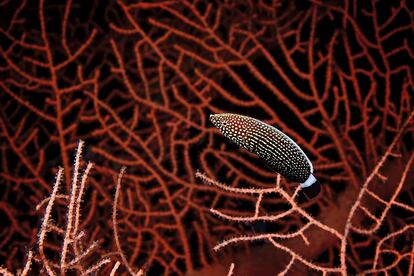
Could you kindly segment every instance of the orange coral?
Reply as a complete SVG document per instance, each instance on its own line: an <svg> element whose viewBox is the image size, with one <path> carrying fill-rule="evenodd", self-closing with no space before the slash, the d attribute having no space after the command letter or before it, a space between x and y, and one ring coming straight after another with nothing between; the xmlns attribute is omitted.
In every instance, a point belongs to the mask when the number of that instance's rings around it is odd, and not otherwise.
<svg viewBox="0 0 414 276"><path fill-rule="evenodd" d="M243 1L141 1L134 4L124 0L104 1L67 0L62 4L47 0L31 1L5 1L0 4L4 16L0 25L0 217L4 222L0 234L0 259L4 269L14 271L25 264L27 248L35 248L42 215L34 207L53 192L50 182L59 164L64 169L62 195L71 191L71 157L80 138L88 143L84 158L94 160L94 173L81 210L71 211L82 213L82 228L90 240L102 242L96 252L98 256L121 250L132 269L142 267L150 274L183 274L218 265L223 273L245 274L243 268L264 268L268 273L327 268L349 273L385 271L406 274L413 271L413 245L399 242L404 238L412 240L413 185L411 166L414 128L409 119L413 106L413 7L408 1ZM275 190L275 175L245 151L235 151L208 122L209 113L231 112L253 116L277 127L298 142L314 164L316 176L323 186L323 193L313 201L304 201L295 197L296 188L283 180ZM240 235L260 235L264 233L277 233L269 242L252 248L250 243L243 243L244 248L216 253L212 249L218 242ZM117 186L116 178L122 165L129 167L117 199L118 243L113 239L112 218L109 206L114 206L113 194ZM54 211L55 225L67 225L67 206L58 203ZM199 169L206 179L218 179L226 183L225 189L204 185L194 175ZM62 236L50 235L44 247L55 253ZM37 253L33 251L32 271L43 268ZM227 218L255 218L247 223L224 220L218 214ZM263 253L261 259L245 257L253 249ZM286 213L286 219L256 222L261 218L272 218ZM233 192L254 189L265 193L246 194ZM119 259L121 267L112 274L124 272L125 260ZM46 258L56 260L63 257L47 253ZM273 267L254 265L263 260ZM114 266L112 262L104 271L110 273ZM392 256L394 261L388 264L385 255ZM279 266L270 261L277 256ZM64 264L71 261L63 255ZM319 229L328 233L321 237Z"/></svg>

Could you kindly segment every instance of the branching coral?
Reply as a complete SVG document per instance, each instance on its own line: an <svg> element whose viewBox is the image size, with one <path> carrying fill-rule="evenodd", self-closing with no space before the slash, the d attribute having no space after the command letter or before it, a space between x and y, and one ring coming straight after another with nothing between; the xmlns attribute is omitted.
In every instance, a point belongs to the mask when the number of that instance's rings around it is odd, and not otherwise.
<svg viewBox="0 0 414 276"><path fill-rule="evenodd" d="M383 244L394 237L400 235L412 236L411 230L413 226L409 224L402 229L397 229L381 236L377 233L389 211L393 207L407 210L412 213L414 209L408 205L396 200L405 184L408 172L413 166L414 154L411 154L401 174L401 178L391 194L384 198L378 195L374 187L370 186L375 177L385 180L380 171L385 162L392 154L399 139L410 123L414 116L414 109L378 163L365 181L354 202L344 217L338 216L336 220L345 221L345 227L340 231L317 218L312 217L307 211L299 206L297 202L297 197L300 187L290 194L281 186L280 177L277 177L275 188L258 189L252 188L233 188L215 181L198 172L197 176L208 184L216 186L224 190L237 194L246 194L258 199L256 200L254 216L231 216L211 208L212 213L224 219L239 222L256 222L261 221L268 222L293 220L289 216L302 216L306 221L298 229L290 233L279 233L275 232L240 236L225 240L215 246L214 250L219 250L233 243L245 241L268 240L274 246L290 255L290 260L280 274L286 274L295 262L299 262L311 269L326 273L338 272L346 276L349 256L347 247L355 246L352 234L353 232L369 238L374 237L378 239L374 257L370 269L358 272L367 273L389 272L399 266L405 261L409 261L407 271L413 271L412 253L411 249L414 244L408 244L408 252L401 252L396 249L384 249ZM318 236L322 241L324 236L330 234L335 237L340 245L340 267L332 267L316 264L302 256L300 252L296 252L286 245L285 240L300 238L305 246L313 247L315 242L307 237L309 231L313 237ZM290 206L288 210L283 212L277 212L273 215L259 215L263 198L276 195L282 197ZM383 206L379 216L372 211L372 201L369 205L362 198L371 197ZM361 218L357 219L357 210L363 211L365 219L374 222L369 226L361 226ZM394 254L395 260L390 264L384 265L381 254ZM380 183L384 185L389 183Z"/></svg>
<svg viewBox="0 0 414 276"><path fill-rule="evenodd" d="M68 273L77 273L83 275L92 275L106 267L110 270L112 276L118 269L120 263L112 264L112 258L96 256L96 251L99 245L98 241L89 241L86 233L82 230L81 217L81 206L90 172L93 166L90 161L80 177L81 157L84 142L80 140L76 153L71 184L70 196L59 193L63 179L64 169L59 167L53 187L51 195L36 206L36 211L45 207L44 214L37 238L37 249L35 254L31 251L28 252L26 264L19 275L28 275L32 263L35 262L35 268L50 275L65 275ZM67 207L67 216L64 227L57 225L52 218L53 209L60 203ZM142 269L135 273L127 262L123 253L119 248L118 253L122 259L123 263L128 269L132 275L143 275ZM54 243L53 239L49 241L48 236L58 235L63 239L60 245ZM124 169L120 172L116 193L116 199L119 194L121 179ZM117 223L116 217L117 207L115 204L113 210L114 215L113 222L115 230ZM0 272L6 275L14 275L6 269L1 268ZM117 231L114 231L114 238L118 241ZM31 269L34 274L35 269Z"/></svg>
<svg viewBox="0 0 414 276"><path fill-rule="evenodd" d="M59 3L50 0L28 1L5 1L0 4L4 16L0 24L0 217L5 223L0 232L0 257L5 268L13 272L25 262L27 245L35 247L39 215L34 208L45 196L53 193L48 180L52 178L51 169L61 164L65 172L61 194L69 194L71 189L71 155L80 138L88 142L87 158L95 161L96 176L89 179L90 189L85 192L83 231L93 240L105 241L95 252L118 252L121 247L131 267L146 267L149 274L175 274L194 273L224 258L223 274L228 273L230 262L235 262L234 273L242 273L242 266L257 267L258 259L244 257L251 245L247 242L230 261L211 250L218 241L236 236L266 232L288 235L303 226L301 211L343 236L349 212L361 192L361 203L355 209L347 240L346 255L339 259L341 239L333 234L318 237L304 231L312 247L306 246L301 235L280 244L308 260L352 273L387 267L384 253L395 257L394 270L404 274L409 254L407 243L402 248L399 239L412 237L412 210L406 207L414 202L412 181L400 182L413 148L413 126L409 124L382 167L365 188L361 188L407 120L413 108L413 8L409 1L215 1L91 1L69 0ZM236 152L208 122L208 114L230 112L252 116L277 127L298 142L314 164L316 176L323 186L323 194L311 202L293 201L298 208L283 220L275 223L226 221L209 211L210 207L230 217L249 217L257 202L257 197L203 185L193 172L200 170L209 179L220 179L232 189L272 189L272 197L263 194L257 216L271 216L291 209L291 202L275 190L275 175L245 151ZM112 217L107 215L106 206L114 206L113 193L117 185L115 179L121 166L129 166L117 203L119 243L113 241ZM282 271L290 264L290 271L302 269L299 262L266 243L262 249L279 258L280 267L266 267L270 272ZM55 203L55 225L66 225L67 211L65 206ZM280 184L287 196L292 199L296 189L282 180ZM48 235L50 244L59 245L59 235ZM370 226L378 229L369 235L357 232ZM63 256L64 263L71 263L70 256Z"/></svg>

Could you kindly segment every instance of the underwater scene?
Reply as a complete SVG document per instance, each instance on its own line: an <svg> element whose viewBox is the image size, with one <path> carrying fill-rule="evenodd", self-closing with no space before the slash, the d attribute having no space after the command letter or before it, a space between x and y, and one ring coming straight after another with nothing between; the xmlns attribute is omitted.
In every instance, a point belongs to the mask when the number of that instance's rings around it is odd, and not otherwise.
<svg viewBox="0 0 414 276"><path fill-rule="evenodd" d="M414 275L414 1L263 0L253 1L209 0L110 0L104 1L60 0L1 0L0 6L0 275L224 275Z"/></svg>

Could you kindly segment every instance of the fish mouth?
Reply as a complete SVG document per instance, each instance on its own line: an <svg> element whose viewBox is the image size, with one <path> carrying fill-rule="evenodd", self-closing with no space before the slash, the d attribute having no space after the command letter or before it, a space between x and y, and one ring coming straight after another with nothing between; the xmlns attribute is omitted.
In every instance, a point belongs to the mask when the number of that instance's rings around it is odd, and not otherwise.
<svg viewBox="0 0 414 276"><path fill-rule="evenodd" d="M211 114L209 117L209 119L213 124L214 125L218 128L220 128L221 123L220 125L220 123L219 114Z"/></svg>
<svg viewBox="0 0 414 276"><path fill-rule="evenodd" d="M225 130L235 114L229 113L223 113L219 114L210 114L209 119L215 127L222 131Z"/></svg>

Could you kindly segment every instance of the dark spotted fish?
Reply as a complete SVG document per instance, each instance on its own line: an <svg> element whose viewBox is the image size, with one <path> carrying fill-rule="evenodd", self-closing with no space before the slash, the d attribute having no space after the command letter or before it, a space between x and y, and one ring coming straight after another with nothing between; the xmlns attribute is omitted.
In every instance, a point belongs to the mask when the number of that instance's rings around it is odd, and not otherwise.
<svg viewBox="0 0 414 276"><path fill-rule="evenodd" d="M272 126L253 118L241 115L228 113L210 115L210 121L221 131L223 135L242 147L258 156L272 169L290 181L300 182L302 188L309 188L317 181L313 174L313 166L309 159L300 147L288 136L279 130Z"/></svg>

